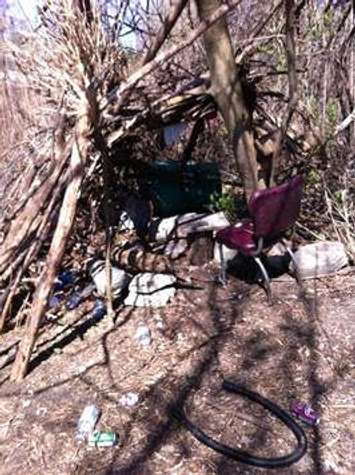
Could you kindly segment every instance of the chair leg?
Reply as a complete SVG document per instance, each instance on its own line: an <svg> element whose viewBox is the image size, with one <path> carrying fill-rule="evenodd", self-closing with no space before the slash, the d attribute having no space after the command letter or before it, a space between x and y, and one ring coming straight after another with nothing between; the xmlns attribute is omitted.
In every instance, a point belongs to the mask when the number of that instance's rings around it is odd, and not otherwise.
<svg viewBox="0 0 355 475"><path fill-rule="evenodd" d="M227 266L227 264L225 260L223 254L223 250L222 245L223 244L219 243L219 251L221 266L219 275L218 280L223 286L225 286L227 282L226 272Z"/></svg>
<svg viewBox="0 0 355 475"><path fill-rule="evenodd" d="M271 287L270 282L270 278L267 272L265 267L262 262L260 258L258 257L253 256L255 261L259 267L261 271L264 278L264 281L268 299L269 304L271 305L273 304Z"/></svg>
<svg viewBox="0 0 355 475"><path fill-rule="evenodd" d="M294 254L290 248L288 247L284 241L285 240L280 240L281 243L284 247L286 251L289 255L293 263L294 267L294 275L298 284L302 290L302 281L298 266L296 262L296 260Z"/></svg>

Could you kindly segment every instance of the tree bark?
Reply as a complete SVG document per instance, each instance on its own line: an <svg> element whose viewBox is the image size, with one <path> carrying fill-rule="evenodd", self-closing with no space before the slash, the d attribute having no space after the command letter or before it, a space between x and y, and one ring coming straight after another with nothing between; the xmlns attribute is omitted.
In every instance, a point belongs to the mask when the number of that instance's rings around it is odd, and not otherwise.
<svg viewBox="0 0 355 475"><path fill-rule="evenodd" d="M243 183L245 194L247 198L259 187L258 178L258 167L251 123L251 111L247 104L242 85L240 68L236 66L226 19L223 17L203 33L204 41L211 77L211 93L215 100L222 115L232 141L234 154ZM219 0L196 0L199 16L201 21L205 20L213 14L220 6Z"/></svg>

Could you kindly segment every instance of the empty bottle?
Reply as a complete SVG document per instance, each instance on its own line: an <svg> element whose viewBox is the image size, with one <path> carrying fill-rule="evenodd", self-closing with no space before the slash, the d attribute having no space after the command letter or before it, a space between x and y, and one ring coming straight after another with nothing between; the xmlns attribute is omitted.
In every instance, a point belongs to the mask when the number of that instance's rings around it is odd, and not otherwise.
<svg viewBox="0 0 355 475"><path fill-rule="evenodd" d="M95 301L92 313L93 317L97 319L101 319L106 313L106 307L104 303L101 300L97 299Z"/></svg>
<svg viewBox="0 0 355 475"><path fill-rule="evenodd" d="M135 338L138 343L143 346L149 346L151 343L151 334L149 328L145 325L139 325L137 329L135 334Z"/></svg>

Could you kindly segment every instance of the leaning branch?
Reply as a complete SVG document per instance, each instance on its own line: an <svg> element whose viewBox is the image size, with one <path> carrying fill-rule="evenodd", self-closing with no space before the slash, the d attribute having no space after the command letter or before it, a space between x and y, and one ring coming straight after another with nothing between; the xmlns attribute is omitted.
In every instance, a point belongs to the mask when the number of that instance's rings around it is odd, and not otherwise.
<svg viewBox="0 0 355 475"><path fill-rule="evenodd" d="M337 126L335 130L335 134L337 135L341 132L348 128L355 120L355 107L352 112Z"/></svg>
<svg viewBox="0 0 355 475"><path fill-rule="evenodd" d="M66 244L70 234L75 217L77 202L83 177L83 164L78 145L76 142L72 150L70 167L72 173L71 180L66 190L62 204L58 221L47 257L45 266L41 276L33 299L34 303L31 313L28 317L23 337L18 349L12 371L11 377L13 381L20 381L25 376L42 317L47 307L47 302L54 280L66 248Z"/></svg>
<svg viewBox="0 0 355 475"><path fill-rule="evenodd" d="M143 58L142 65L146 64L154 58L164 42L180 16L183 10L186 5L188 0L173 0L171 8L156 36L152 44L145 54Z"/></svg>

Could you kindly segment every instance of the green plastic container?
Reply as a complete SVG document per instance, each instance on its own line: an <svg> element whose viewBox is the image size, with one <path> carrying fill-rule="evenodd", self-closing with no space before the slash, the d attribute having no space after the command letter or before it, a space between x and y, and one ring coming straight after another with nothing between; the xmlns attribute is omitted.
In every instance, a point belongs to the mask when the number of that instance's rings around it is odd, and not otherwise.
<svg viewBox="0 0 355 475"><path fill-rule="evenodd" d="M154 210L154 214L159 217L166 217L191 212L202 212L207 211L211 201L211 195L217 193L221 193L221 180L219 168L216 162L192 164L185 164L183 167L180 162L170 161L157 161L149 167L145 182L143 186L145 194L153 204Z"/></svg>

